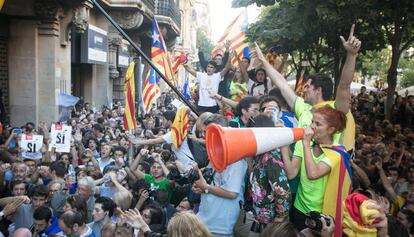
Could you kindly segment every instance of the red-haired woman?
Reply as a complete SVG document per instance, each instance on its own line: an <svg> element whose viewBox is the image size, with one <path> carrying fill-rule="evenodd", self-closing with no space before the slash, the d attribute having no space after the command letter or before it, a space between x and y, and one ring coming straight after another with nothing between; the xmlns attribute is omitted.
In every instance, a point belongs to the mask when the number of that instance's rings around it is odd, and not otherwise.
<svg viewBox="0 0 414 237"><path fill-rule="evenodd" d="M298 230L305 229L305 214L314 211L331 215L336 219L341 217L341 203L342 197L348 194L350 186L350 171L347 166L349 163L349 156L340 144L333 144L333 137L336 132L340 132L345 128L346 120L345 114L335 109L329 107L325 107L314 110L311 128L306 128L302 143L301 149L295 151L291 160L289 154L284 148L282 156L289 179L294 178L299 172L300 178L300 182L291 217L291 220ZM334 182L339 177L338 174L342 174L342 182ZM342 220L334 222L337 227ZM326 210L329 207L334 210ZM330 190L335 188L338 190Z"/></svg>

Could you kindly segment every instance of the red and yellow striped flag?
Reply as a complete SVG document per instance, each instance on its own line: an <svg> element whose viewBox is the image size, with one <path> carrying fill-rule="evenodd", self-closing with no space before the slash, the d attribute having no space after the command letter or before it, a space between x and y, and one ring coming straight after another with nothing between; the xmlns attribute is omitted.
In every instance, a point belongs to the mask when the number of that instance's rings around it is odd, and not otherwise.
<svg viewBox="0 0 414 237"><path fill-rule="evenodd" d="M183 107L178 110L178 111L171 127L171 130L174 147L178 150L187 137L187 131L189 124L188 111L187 107Z"/></svg>
<svg viewBox="0 0 414 237"><path fill-rule="evenodd" d="M247 29L248 23L247 13L247 9L245 8L230 24L226 29L222 36L219 40L216 47L212 50L211 56L212 58L219 53L224 52L224 43L229 40L230 46L229 51L235 51L239 57L242 57L244 48L248 47L248 44L244 41L246 41L246 35L245 33ZM237 65L237 59L233 58L231 62L233 65Z"/></svg>
<svg viewBox="0 0 414 237"><path fill-rule="evenodd" d="M135 63L131 62L126 73L124 86L125 106L125 110L123 118L124 128L124 129L128 130L135 129L137 126L135 114L135 90L134 73L134 69Z"/></svg>
<svg viewBox="0 0 414 237"><path fill-rule="evenodd" d="M5 0L0 0L0 10L1 10L5 2Z"/></svg>
<svg viewBox="0 0 414 237"><path fill-rule="evenodd" d="M304 72L303 70L300 77L296 82L295 87L295 91L296 95L301 96L302 96L305 83L306 83L304 76Z"/></svg>

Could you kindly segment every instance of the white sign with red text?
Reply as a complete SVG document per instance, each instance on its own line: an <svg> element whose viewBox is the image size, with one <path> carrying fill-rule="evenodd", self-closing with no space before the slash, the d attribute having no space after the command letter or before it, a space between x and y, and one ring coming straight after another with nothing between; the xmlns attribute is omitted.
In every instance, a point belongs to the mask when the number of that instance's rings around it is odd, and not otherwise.
<svg viewBox="0 0 414 237"><path fill-rule="evenodd" d="M51 141L52 147L56 147L56 152L70 152L70 145L72 133L72 127L70 126L59 124L52 124L51 131L51 135L52 143Z"/></svg>
<svg viewBox="0 0 414 237"><path fill-rule="evenodd" d="M20 146L22 150L22 157L26 159L31 159L35 160L40 159L42 158L42 154L41 151L43 144L43 137L42 135L24 134L23 134L21 139Z"/></svg>

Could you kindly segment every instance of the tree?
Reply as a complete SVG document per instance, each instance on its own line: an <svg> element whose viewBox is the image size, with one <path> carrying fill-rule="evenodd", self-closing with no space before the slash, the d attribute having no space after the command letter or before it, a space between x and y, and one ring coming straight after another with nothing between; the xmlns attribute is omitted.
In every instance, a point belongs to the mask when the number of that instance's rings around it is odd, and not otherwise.
<svg viewBox="0 0 414 237"><path fill-rule="evenodd" d="M400 83L400 87L402 88L406 88L414 85L414 60L408 57L402 57L399 64L399 70L397 71L401 71Z"/></svg>
<svg viewBox="0 0 414 237"><path fill-rule="evenodd" d="M371 0L365 1L368 5L366 22L380 26L385 35L385 38L388 44L391 45L391 60L387 74L387 80L388 86L387 95L386 118L390 118L392 105L394 101L394 97L393 97L397 82L397 69L402 52L410 47L414 41L414 1L410 0L400 0L398 1L390 0L382 1Z"/></svg>
<svg viewBox="0 0 414 237"><path fill-rule="evenodd" d="M307 0L280 0L275 4L264 9L261 14L259 21L251 25L248 32L248 36L251 41L256 40L260 42L263 46L270 47L276 45L289 53L293 58L297 55L302 57L297 58L296 62L306 61L310 64L311 72L324 72L332 75L335 80L335 84L338 84L345 55L339 37L348 33L350 27L353 23L357 23L356 29L356 34L362 41L364 45L361 53L367 50L377 50L384 46L385 42L384 37L377 37L377 32L370 28L373 28L356 17L363 12L360 7L353 2L345 4L343 1L335 0L328 1L320 0L313 1L311 5ZM300 64L295 63L294 67L300 69Z"/></svg>
<svg viewBox="0 0 414 237"><path fill-rule="evenodd" d="M214 47L214 45L211 40L212 39L208 38L204 31L200 28L198 28L196 32L197 36L197 45L198 49L202 51L204 54L205 55L210 55Z"/></svg>

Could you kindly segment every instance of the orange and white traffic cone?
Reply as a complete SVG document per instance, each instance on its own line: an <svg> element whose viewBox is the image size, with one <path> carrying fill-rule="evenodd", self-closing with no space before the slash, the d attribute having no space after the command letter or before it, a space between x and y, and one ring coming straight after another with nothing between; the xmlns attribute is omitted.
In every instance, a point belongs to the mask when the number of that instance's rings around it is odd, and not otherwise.
<svg viewBox="0 0 414 237"><path fill-rule="evenodd" d="M209 159L216 171L221 172L230 164L234 163L245 157L248 157L262 154L280 147L288 145L302 138L304 133L304 128L226 128L215 124L211 124L207 127L206 134L206 146Z"/></svg>

